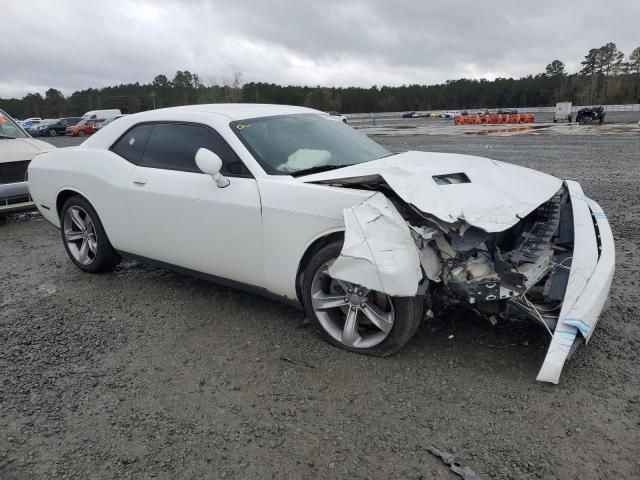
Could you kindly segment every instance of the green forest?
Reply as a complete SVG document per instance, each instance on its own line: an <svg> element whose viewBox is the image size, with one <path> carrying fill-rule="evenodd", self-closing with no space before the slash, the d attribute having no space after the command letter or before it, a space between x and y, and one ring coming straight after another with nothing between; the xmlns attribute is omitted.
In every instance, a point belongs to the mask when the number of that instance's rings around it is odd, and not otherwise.
<svg viewBox="0 0 640 480"><path fill-rule="evenodd" d="M163 74L157 75L150 84L133 83L77 91L66 97L57 89L51 88L43 95L34 92L20 99L0 99L0 108L16 118L38 117L47 118L76 115L95 109L118 108L124 113L134 113L150 109L190 104L233 102L268 103L297 105L344 113L450 109L467 109L485 107L518 107L552 106L558 101L571 101L578 105L640 103L640 47L636 48L627 56L612 42L599 47L590 49L582 61L580 72L568 73L562 60L554 60L540 73L519 78L498 78L494 80L456 79L433 85L373 86L369 88L289 86L255 82L243 83L241 71L221 84L203 82L198 74L187 71L177 71L172 79Z"/></svg>

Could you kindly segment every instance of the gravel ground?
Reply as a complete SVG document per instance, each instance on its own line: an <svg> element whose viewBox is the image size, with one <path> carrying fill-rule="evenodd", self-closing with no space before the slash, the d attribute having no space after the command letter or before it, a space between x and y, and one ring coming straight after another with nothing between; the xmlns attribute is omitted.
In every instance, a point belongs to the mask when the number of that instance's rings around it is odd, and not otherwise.
<svg viewBox="0 0 640 480"><path fill-rule="evenodd" d="M0 479L46 478L373 478L458 479L426 450L431 444L455 454L484 478L622 479L640 477L640 392L638 323L640 210L638 199L640 134L602 136L462 136L442 135L384 136L377 139L393 150L415 149L474 154L530 166L564 178L579 178L587 194L598 200L608 214L616 236L618 265L609 310L604 314L589 346L579 350L566 366L558 387L534 381L545 352L544 335L536 328L519 331L494 329L465 312L423 325L413 341L400 353L386 360L359 356L330 347L302 323L302 312L272 301L132 262L122 263L113 274L84 275L67 260L57 231L36 214L14 215L0 221ZM63 138L52 140L60 146L78 141Z"/></svg>

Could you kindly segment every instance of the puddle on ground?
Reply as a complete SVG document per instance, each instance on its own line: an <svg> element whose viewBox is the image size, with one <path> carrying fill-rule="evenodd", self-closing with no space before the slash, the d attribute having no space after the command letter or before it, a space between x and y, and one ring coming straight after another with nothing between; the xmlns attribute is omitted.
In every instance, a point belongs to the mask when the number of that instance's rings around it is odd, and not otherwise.
<svg viewBox="0 0 640 480"><path fill-rule="evenodd" d="M463 132L464 134L475 135L495 135L513 133L522 133L530 131L548 128L551 126L549 125L526 125L528 126L505 127L498 128L494 128L488 127L480 130L472 131L467 131Z"/></svg>

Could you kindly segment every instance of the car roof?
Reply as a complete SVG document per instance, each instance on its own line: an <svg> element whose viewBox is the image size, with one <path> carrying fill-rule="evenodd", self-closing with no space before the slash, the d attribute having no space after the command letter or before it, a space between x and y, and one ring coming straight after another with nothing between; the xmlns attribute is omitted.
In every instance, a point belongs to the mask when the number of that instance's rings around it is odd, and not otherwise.
<svg viewBox="0 0 640 480"><path fill-rule="evenodd" d="M309 108L285 105L263 104L239 103L231 104L211 104L191 105L154 110L143 112L144 116L150 119L157 114L163 116L169 112L181 112L208 113L225 116L231 120L237 120L269 116L310 113L324 114L325 113Z"/></svg>

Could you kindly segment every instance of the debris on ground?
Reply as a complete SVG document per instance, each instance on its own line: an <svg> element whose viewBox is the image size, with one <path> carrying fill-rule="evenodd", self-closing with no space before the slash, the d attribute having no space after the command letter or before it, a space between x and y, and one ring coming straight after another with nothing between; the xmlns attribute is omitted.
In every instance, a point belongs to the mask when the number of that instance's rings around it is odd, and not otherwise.
<svg viewBox="0 0 640 480"><path fill-rule="evenodd" d="M465 480L482 480L470 467L462 465L457 461L453 455L441 450L431 445L428 449L432 454L441 458L443 462L449 465L451 470Z"/></svg>

